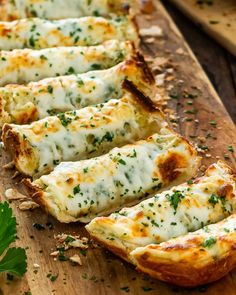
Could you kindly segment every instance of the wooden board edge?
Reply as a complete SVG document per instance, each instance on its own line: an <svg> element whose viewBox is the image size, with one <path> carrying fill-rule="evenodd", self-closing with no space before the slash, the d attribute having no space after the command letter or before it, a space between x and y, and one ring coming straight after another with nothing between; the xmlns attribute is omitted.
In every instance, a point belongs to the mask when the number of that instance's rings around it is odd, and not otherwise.
<svg viewBox="0 0 236 295"><path fill-rule="evenodd" d="M225 36L216 30L202 17L191 8L187 2L180 0L168 0L173 4L179 9L192 21L197 25L201 24L201 28L213 38L230 52L234 55L236 56L236 41L235 43L230 39Z"/></svg>
<svg viewBox="0 0 236 295"><path fill-rule="evenodd" d="M196 64L199 68L199 72L201 73L202 79L206 81L208 85L210 91L212 95L222 107L228 116L233 125L234 123L231 117L225 107L222 101L211 82L207 75L202 66L195 55L187 42L185 38L180 31L177 26L173 21L162 3L160 1L159 4L160 2L159 6L160 6L162 10L164 15L165 15L166 19L168 19L172 27L172 28L176 33L179 36L184 40L184 44L188 52L188 53L195 62ZM155 6L157 10L158 8L158 6L155 0ZM175 2L175 0L174 0L170 0L168 1ZM235 128L236 130L236 125Z"/></svg>

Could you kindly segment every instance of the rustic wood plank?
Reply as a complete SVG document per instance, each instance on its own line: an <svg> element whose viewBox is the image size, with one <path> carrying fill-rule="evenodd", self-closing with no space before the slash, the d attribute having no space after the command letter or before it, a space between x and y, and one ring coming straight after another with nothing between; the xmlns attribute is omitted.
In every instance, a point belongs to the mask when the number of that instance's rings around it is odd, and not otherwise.
<svg viewBox="0 0 236 295"><path fill-rule="evenodd" d="M236 55L236 38L235 40L236 32L236 5L234 0L227 0L223 1L219 0L209 1L182 0L181 0L171 0L174 4L178 6L184 13L197 23L201 25L202 28L233 54Z"/></svg>
<svg viewBox="0 0 236 295"><path fill-rule="evenodd" d="M54 261L50 254L55 248L54 234L62 233L86 235L84 227L78 223L67 225L58 223L55 219L47 215L39 209L32 212L22 212L17 207L17 202L13 202L12 206L18 222L18 232L19 238L17 244L28 248L28 272L22 280L15 279L7 285L5 277L1 276L0 287L2 294L27 294L28 290L34 295L56 294L101 295L130 294L142 295L141 294L169 295L178 293L195 295L200 294L204 291L208 295L235 294L236 284L236 270L223 279L207 287L192 290L180 289L146 277L136 272L133 267L102 248L89 249L86 258L82 256L83 266L71 266L69 262ZM208 145L210 158L203 157L203 163L207 165L217 160L216 157L224 158L225 153L230 154L227 162L236 168L235 154L228 151L228 145L232 145L236 149L235 127L218 96L178 30L160 3L156 1L157 11L153 12L152 16L142 17L138 20L143 28L152 25L159 25L163 30L163 36L155 39L155 43L146 43L142 46L146 53L156 57L164 57L170 61L156 72L167 74L164 86L159 86L159 91L164 91L172 96L169 104L181 118L176 128L184 135L198 143ZM13 172L1 169L0 173L1 181L0 193L3 199L5 189L15 185L16 180L10 178ZM39 231L32 226L35 222L45 225L45 230ZM5 152L1 152L1 166L9 160ZM46 276L50 273L59 277L53 282ZM33 264L38 263L40 267L35 274ZM186 109L191 111L194 109L198 110L193 114L187 114ZM207 137L206 142L201 143L201 137ZM53 230L46 225L49 222L53 224ZM66 255L80 251L70 250ZM216 120L217 126L209 123ZM191 106L186 103L190 101L194 102ZM148 287L150 291L145 292ZM187 116L189 120L184 119Z"/></svg>
<svg viewBox="0 0 236 295"><path fill-rule="evenodd" d="M174 20L179 28L186 39L192 50L198 59L204 70L207 74L212 83L223 102L232 119L236 124L236 58L228 52L208 35L201 30L184 15L174 5L170 5L169 2L163 1L163 4Z"/></svg>
<svg viewBox="0 0 236 295"><path fill-rule="evenodd" d="M232 78L235 90L236 90L236 57L231 55L232 54L228 54L228 58L229 62L232 75Z"/></svg>

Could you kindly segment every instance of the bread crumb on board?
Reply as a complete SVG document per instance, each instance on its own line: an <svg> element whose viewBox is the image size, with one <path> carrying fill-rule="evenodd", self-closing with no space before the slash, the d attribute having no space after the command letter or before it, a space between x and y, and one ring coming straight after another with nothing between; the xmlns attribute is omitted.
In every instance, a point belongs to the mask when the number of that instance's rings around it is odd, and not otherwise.
<svg viewBox="0 0 236 295"><path fill-rule="evenodd" d="M21 200L28 199L28 197L27 196L22 194L15 189L14 188L10 188L6 190L5 193L6 198L10 201L11 200Z"/></svg>
<svg viewBox="0 0 236 295"><path fill-rule="evenodd" d="M23 211L29 210L33 210L39 207L39 205L33 201L26 201L22 202L19 206L19 209Z"/></svg>
<svg viewBox="0 0 236 295"><path fill-rule="evenodd" d="M151 26L148 28L143 28L139 30L139 32L140 36L144 37L148 36L147 37L153 36L151 37L161 37L163 36L163 32L162 28L158 27L160 26L154 25L156 26Z"/></svg>
<svg viewBox="0 0 236 295"><path fill-rule="evenodd" d="M69 260L72 262L77 264L81 266L82 264L82 262L80 256L77 254L72 255L74 256L69 257Z"/></svg>

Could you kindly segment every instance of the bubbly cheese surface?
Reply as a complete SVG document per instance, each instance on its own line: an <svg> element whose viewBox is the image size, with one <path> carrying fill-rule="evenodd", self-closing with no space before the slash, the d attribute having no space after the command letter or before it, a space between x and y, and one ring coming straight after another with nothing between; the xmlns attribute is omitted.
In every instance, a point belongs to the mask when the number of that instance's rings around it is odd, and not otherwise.
<svg viewBox="0 0 236 295"><path fill-rule="evenodd" d="M104 15L106 16L111 13L127 13L130 6L134 10L138 10L138 2L135 0L130 1L124 0L94 0L90 1L86 0L55 0L51 1L45 0L16 0L12 1L6 0L2 0L0 8L0 19L4 20L8 20L19 19L29 17L37 17L47 19L54 19L75 18L92 15L96 16L100 15Z"/></svg>
<svg viewBox="0 0 236 295"><path fill-rule="evenodd" d="M4 50L21 49L26 48L39 49L63 46L88 46L101 44L106 41L114 39L122 41L130 40L138 44L138 36L136 28L133 21L129 18L125 16L119 16L111 19L107 19L100 17L86 17L75 19L66 19L54 21L36 18L31 18L23 19L11 22L0 22L0 49Z"/></svg>
<svg viewBox="0 0 236 295"><path fill-rule="evenodd" d="M34 122L29 125L15 125L13 124L5 125L3 131L3 138L9 137L14 139L12 146L14 150L14 161L18 170L27 175L40 175L44 173L49 172L58 164L63 161L74 161L89 158L100 155L108 151L112 148L136 141L140 139L145 138L158 131L165 123L159 110L151 113L130 94L128 93L119 100L110 100L106 103L94 106L87 107L80 110L64 113L60 113L56 116L48 117L44 119ZM4 140L7 149L8 147L8 142ZM10 131L5 134L5 128Z"/></svg>
<svg viewBox="0 0 236 295"><path fill-rule="evenodd" d="M192 259L196 256L194 254L202 248L204 251L203 256L208 256L208 259L217 258L225 255L230 248L226 245L230 246L232 241L236 242L236 215L232 214L220 222L208 225L198 230L176 238L162 243L158 245L149 245L146 247L142 247L138 248L131 253L131 255L140 255L148 249L156 256L158 256L161 258L165 258L172 259L174 262L183 259L196 265L197 267L200 263L203 267L202 260ZM183 255L176 245L183 245L187 251ZM164 251L172 246L172 251ZM204 262L206 264L210 262L206 258ZM225 244L226 248L220 244ZM224 238L226 243L224 243Z"/></svg>
<svg viewBox="0 0 236 295"><path fill-rule="evenodd" d="M26 85L8 85L4 87L0 87L0 123L1 127L5 123L13 123L22 124L31 122L58 113L82 108L87 106L105 102L111 99L118 99L124 94L123 83L126 78L131 81L148 96L152 96L152 92L154 88L153 82L149 80L143 69L142 63L138 60L134 60L125 61L111 68L104 70L93 71L83 74L72 75L50 78L45 79L37 82L32 82Z"/></svg>
<svg viewBox="0 0 236 295"><path fill-rule="evenodd" d="M10 83L23 83L33 81L38 81L43 78L74 74L75 73L83 73L88 71L108 68L117 64L126 58L130 58L134 50L132 45L129 41L123 42L116 40L106 41L103 45L84 47L61 47L37 50L25 49L18 49L11 51L0 51L0 87Z"/></svg>
<svg viewBox="0 0 236 295"><path fill-rule="evenodd" d="M179 182L193 175L197 168L199 161L195 151L190 144L181 137L167 128L162 128L159 133L148 138L147 140L139 141L133 144L114 149L107 154L93 159L76 162L65 162L60 164L48 175L42 176L30 185L37 191L33 198L44 205L46 209L59 220L63 222L67 222L78 221L87 222L96 216L109 213L126 204L136 202L161 188L175 182Z"/></svg>
<svg viewBox="0 0 236 295"><path fill-rule="evenodd" d="M194 181L174 187L170 190L161 193L130 208L124 208L119 213L115 213L107 217L99 217L95 219L87 226L87 230L96 238L111 247L119 248L125 253L129 254L134 248L145 246L153 243L157 244L198 229L206 225L217 222L225 218L236 210L235 181L234 176L230 174L224 164L220 163L211 166L203 177Z"/></svg>

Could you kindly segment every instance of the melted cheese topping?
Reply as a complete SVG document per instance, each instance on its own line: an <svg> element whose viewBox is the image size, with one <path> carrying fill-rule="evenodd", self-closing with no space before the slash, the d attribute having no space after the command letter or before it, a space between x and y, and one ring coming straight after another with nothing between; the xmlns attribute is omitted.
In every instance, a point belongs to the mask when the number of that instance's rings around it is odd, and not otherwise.
<svg viewBox="0 0 236 295"><path fill-rule="evenodd" d="M106 214L113 211L126 204L137 202L142 198L172 183L182 181L195 173L199 162L196 153L187 141L167 128L162 128L159 133L152 136L145 140L129 145L114 149L107 154L100 157L78 162L65 162L56 167L52 173L42 177L31 184L34 186L39 187L43 190L39 192L39 202L43 203L49 212L62 222L80 221L87 222L98 215Z"/></svg>
<svg viewBox="0 0 236 295"><path fill-rule="evenodd" d="M15 154L14 161L18 170L27 175L42 174L49 172L58 164L63 161L74 161L93 157L104 153L117 146L133 142L139 139L147 137L159 130L164 123L162 116L159 111L151 113L140 104L137 103L136 99L127 94L120 100L110 100L106 103L66 113L60 113L56 116L46 118L28 125L7 125L6 129L10 129L11 135L19 141L19 146L15 145L14 150ZM8 136L3 132L3 139ZM6 147L8 146L6 141Z"/></svg>
<svg viewBox="0 0 236 295"><path fill-rule="evenodd" d="M186 250L184 260L189 261L196 266L201 262L201 267L210 262L205 258L204 265L202 260L200 261L195 259L191 259L195 256L193 254L201 249L205 249L203 255L209 255L209 258L219 259L223 256L229 251L231 244L236 242L236 215L234 214L220 222L206 226L201 229L183 236L170 240L166 242L162 243L155 248L154 244L154 254L163 258L173 259L173 261L178 261L182 258L181 251L178 251L176 245L181 245L185 246ZM153 247L150 244L148 247L144 247L138 248L131 253L131 255L135 255ZM170 248L172 244L173 251L165 251L169 246ZM226 248L220 245L225 243ZM158 252L158 250L162 250L162 252Z"/></svg>
<svg viewBox="0 0 236 295"><path fill-rule="evenodd" d="M226 217L236 209L235 186L235 182L233 177L227 170L224 165L219 163L209 168L204 177L188 184L183 184L166 191L140 203L136 207L125 208L118 213L114 213L110 217L104 218L96 218L87 226L87 230L98 239L119 248L128 253L138 247L145 246L152 243L160 243L174 237L176 237L198 229L205 225L214 223Z"/></svg>
<svg viewBox="0 0 236 295"><path fill-rule="evenodd" d="M9 83L22 83L32 81L36 81L48 77L52 77L77 73L83 73L92 70L108 68L131 56L134 50L131 43L129 41L123 42L116 40L112 40L104 43L103 45L86 47L62 47L38 50L25 49L21 50L5 51L0 51L0 87Z"/></svg>
<svg viewBox="0 0 236 295"><path fill-rule="evenodd" d="M76 19L67 19L55 21L51 21L37 18L29 19L23 19L18 21L8 22L0 22L0 46L1 50L7 50L27 48L39 49L52 47L65 46L86 46L97 45L109 40L116 39L122 41L130 40L135 42L137 45L138 37L135 25L128 17L122 16L111 19L107 19L100 17L87 17Z"/></svg>
<svg viewBox="0 0 236 295"><path fill-rule="evenodd" d="M83 74L65 76L46 79L38 82L32 82L27 85L9 85L0 88L0 126L7 122L21 124L27 123L58 113L82 108L90 105L107 102L110 99L118 99L125 93L121 85L126 78L131 81L140 89L150 97L152 94L153 86L150 81L146 81L142 66L139 66L139 62L134 60L130 60L121 63L107 70L93 71Z"/></svg>
<svg viewBox="0 0 236 295"><path fill-rule="evenodd" d="M236 216L235 214L218 223L207 226L197 231L162 243L158 245L152 244L145 247L139 247L130 253L133 261L138 268L156 278L179 285L186 286L195 286L204 284L219 279L228 273L234 267L236 262L235 257L236 229Z"/></svg>
<svg viewBox="0 0 236 295"><path fill-rule="evenodd" d="M126 0L88 0L55 0L51 1L45 0L15 0L13 1L3 0L0 7L0 19L7 20L19 19L29 17L37 17L47 19L79 18L78 17L93 15L95 16L102 15L107 15L113 12L116 13L126 13L128 7L132 7L136 11L138 7L138 2L135 0L128 1Z"/></svg>

